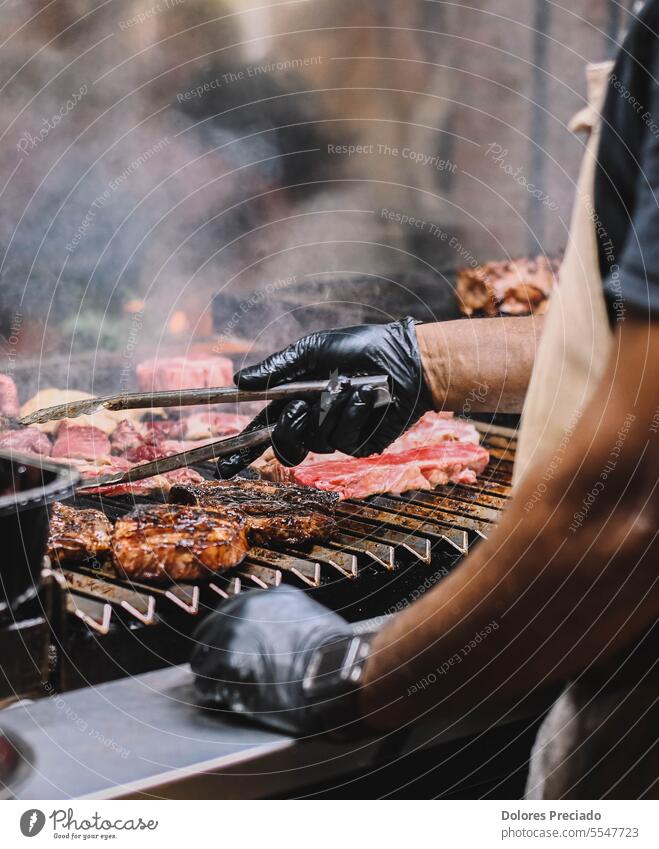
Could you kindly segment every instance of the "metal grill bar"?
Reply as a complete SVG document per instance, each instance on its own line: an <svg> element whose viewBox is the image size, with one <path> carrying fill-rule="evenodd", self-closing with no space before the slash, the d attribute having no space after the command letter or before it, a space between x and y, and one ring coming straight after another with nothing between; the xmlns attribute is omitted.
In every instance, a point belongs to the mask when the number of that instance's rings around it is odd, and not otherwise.
<svg viewBox="0 0 659 849"><path fill-rule="evenodd" d="M428 538L406 533L395 531L389 528L385 528L380 531L372 526L362 522L345 519L341 519L339 525L343 529L358 536L393 545L410 553L426 564L431 562L431 543Z"/></svg>
<svg viewBox="0 0 659 849"><path fill-rule="evenodd" d="M236 576L230 578L220 575L216 575L208 585L210 590L217 594L221 598L228 598L241 592L242 585L240 577Z"/></svg>
<svg viewBox="0 0 659 849"><path fill-rule="evenodd" d="M250 550L249 556L245 562L268 567L275 567L291 574L309 586L320 586L320 564L300 557L294 557L281 552L255 547Z"/></svg>
<svg viewBox="0 0 659 849"><path fill-rule="evenodd" d="M478 495L493 495L502 498L504 501L510 497L511 493L511 488L510 483L503 482L499 483L492 481L486 480L481 476L476 484L468 484L464 483L457 485L452 485L451 490L457 492Z"/></svg>
<svg viewBox="0 0 659 849"><path fill-rule="evenodd" d="M355 535L348 533L339 533L327 542L328 547L338 550L345 550L359 556L365 557L389 570L395 569L395 558L393 546L361 538L359 535Z"/></svg>
<svg viewBox="0 0 659 849"><path fill-rule="evenodd" d="M68 613L77 617L89 628L105 636L109 632L112 614L112 604L105 603L70 592L66 595L66 608Z"/></svg>
<svg viewBox="0 0 659 849"><path fill-rule="evenodd" d="M159 587L132 579L122 578L118 575L108 565L95 568L83 566L79 567L81 573L71 573L80 577L86 576L106 584L108 596L115 595L112 587L126 588L154 599L157 608L166 610L173 606L195 616L199 610L199 598L200 594L198 585L182 584L176 584L169 587Z"/></svg>
<svg viewBox="0 0 659 849"><path fill-rule="evenodd" d="M350 578L357 577L358 573L358 560L356 555L351 553L333 549L326 546L314 545L309 551L304 553L292 548L284 550L294 556L302 556L338 572L341 576Z"/></svg>
<svg viewBox="0 0 659 849"><path fill-rule="evenodd" d="M245 581L263 589L280 585L282 580L282 572L278 569L259 565L256 563L250 563L249 559L246 559L243 564L243 568L238 573Z"/></svg>
<svg viewBox="0 0 659 849"><path fill-rule="evenodd" d="M447 525L451 524L456 528L485 535L488 529L488 523L480 519L465 515L467 511L461 512L456 509L452 511L450 509L452 505L446 498L436 501L425 501L425 499L406 497L410 494L404 494L400 496L378 496L370 502L385 510L389 510L397 515L408 515L416 518L440 522Z"/></svg>
<svg viewBox="0 0 659 849"><path fill-rule="evenodd" d="M500 495L493 494L476 489L469 489L461 485L446 487L446 496L440 494L440 497L448 497L456 501L479 505L488 508L492 508L497 515L507 506L508 499ZM436 493L430 492L427 494L430 500L436 498Z"/></svg>
<svg viewBox="0 0 659 849"><path fill-rule="evenodd" d="M337 512L341 515L346 515L351 518L373 522L380 526L392 527L393 530L400 529L405 529L422 536L426 536L437 541L444 541L461 553L466 555L468 543L467 536L465 532L449 525L445 525L439 520L425 521L394 511L394 516L390 511L378 510L360 502L345 501L340 503Z"/></svg>
<svg viewBox="0 0 659 849"><path fill-rule="evenodd" d="M434 492L412 491L401 496L397 500L424 508L433 512L441 511L449 516L443 521L460 523L464 520L477 520L481 523L495 522L498 518L500 511L488 506L484 506L477 503L457 500L450 494L441 494Z"/></svg>
<svg viewBox="0 0 659 849"><path fill-rule="evenodd" d="M101 603L108 603L118 605L146 625L151 624L155 621L156 602L153 595L140 593L122 586L115 585L68 570L61 570L66 582L66 589L88 597Z"/></svg>

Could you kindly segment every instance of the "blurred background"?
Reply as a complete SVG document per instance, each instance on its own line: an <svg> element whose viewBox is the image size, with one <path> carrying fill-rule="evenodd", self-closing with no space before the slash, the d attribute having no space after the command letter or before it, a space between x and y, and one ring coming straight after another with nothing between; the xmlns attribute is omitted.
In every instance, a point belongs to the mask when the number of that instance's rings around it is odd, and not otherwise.
<svg viewBox="0 0 659 849"><path fill-rule="evenodd" d="M491 260L534 255L561 256L583 141L566 128L570 117L585 105L584 63L611 58L626 27L633 1L597 0L474 0L468 3L433 0L288 0L260 5L240 0L7 0L0 5L0 328L5 370L21 366L66 371L59 381L91 390L100 362L109 363L118 387L120 372L147 353L204 347L254 356L322 325L383 320L409 311L425 320L458 315L453 289L456 269Z"/></svg>

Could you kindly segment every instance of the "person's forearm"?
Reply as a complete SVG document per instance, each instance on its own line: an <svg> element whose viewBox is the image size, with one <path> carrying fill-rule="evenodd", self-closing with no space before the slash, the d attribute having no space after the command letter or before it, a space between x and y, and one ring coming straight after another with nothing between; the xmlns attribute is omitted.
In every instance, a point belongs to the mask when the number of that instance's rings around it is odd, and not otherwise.
<svg viewBox="0 0 659 849"><path fill-rule="evenodd" d="M526 392L544 322L544 316L528 316L516 318L465 319L417 326L417 337L427 383L432 393L436 407L461 412L520 412Z"/></svg>
<svg viewBox="0 0 659 849"><path fill-rule="evenodd" d="M429 710L452 716L489 699L511 701L541 686L565 680L594 663L602 661L629 645L659 614L659 592L657 586L657 471L659 464L657 422L659 330L628 320L620 334L605 379L576 429L556 476L528 473L497 530L463 564L424 597L394 619L376 636L359 697L362 714L376 727L394 727ZM537 501L534 490L542 480L543 496ZM589 503L586 519L574 518Z"/></svg>

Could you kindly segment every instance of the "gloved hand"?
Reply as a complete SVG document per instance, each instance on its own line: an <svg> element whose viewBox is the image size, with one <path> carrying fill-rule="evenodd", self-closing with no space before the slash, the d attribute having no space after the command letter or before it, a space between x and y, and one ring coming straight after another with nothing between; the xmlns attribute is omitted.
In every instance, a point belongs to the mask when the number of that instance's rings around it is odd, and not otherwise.
<svg viewBox="0 0 659 849"><path fill-rule="evenodd" d="M283 586L263 591L250 591L231 598L203 621L194 634L197 644L191 660L197 690L204 704L243 714L280 731L295 734L329 731L353 718L344 716L345 691L315 701L306 696L302 686L313 652L318 648L352 636L352 630L344 619L311 599L301 590Z"/></svg>
<svg viewBox="0 0 659 849"><path fill-rule="evenodd" d="M393 400L387 407L374 408L374 391L369 387L353 390L346 382L327 410L321 410L320 399L314 403L301 400L273 402L250 423L250 429L276 423L271 443L279 461L288 466L298 465L309 451L330 453L336 450L355 456L366 456L383 450L432 407L431 394L425 382L413 318L407 317L398 321L380 325L362 325L315 333L305 337L256 365L240 370L233 378L240 389L261 389L296 380L329 378L334 371L344 376L385 374L390 376ZM221 459L217 465L220 477L230 478L262 454L266 447L258 447Z"/></svg>

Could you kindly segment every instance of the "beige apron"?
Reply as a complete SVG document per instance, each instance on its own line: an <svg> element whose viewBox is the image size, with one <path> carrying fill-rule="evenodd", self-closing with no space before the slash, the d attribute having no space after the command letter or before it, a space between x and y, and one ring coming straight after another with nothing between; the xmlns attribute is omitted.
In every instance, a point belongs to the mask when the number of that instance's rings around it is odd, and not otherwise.
<svg viewBox="0 0 659 849"><path fill-rule="evenodd" d="M566 444L603 373L613 342L605 304L598 258L596 229L601 226L594 208L593 195L597 147L600 133L600 111L612 62L587 67L588 106L571 121L570 129L590 131L578 183L567 248L560 272L558 289L554 291L522 416L515 471L515 482L537 463L544 462L545 475L561 461ZM657 720L657 690L626 681L621 684L612 683L603 672L598 680L588 675L567 687L542 723L532 753L525 797L536 799L623 797L634 799L651 787L656 766L647 753L648 730ZM600 230L599 236L605 240L607 236Z"/></svg>
<svg viewBox="0 0 659 849"><path fill-rule="evenodd" d="M606 364L612 343L612 335L607 314L599 265L593 192L597 149L600 134L599 115L612 62L587 66L588 106L573 118L569 129L590 131L590 135L584 156L578 181L566 251L559 274L559 287L554 290L522 415L514 478L516 483L530 466L543 459L548 463L566 435L570 434L599 382Z"/></svg>

